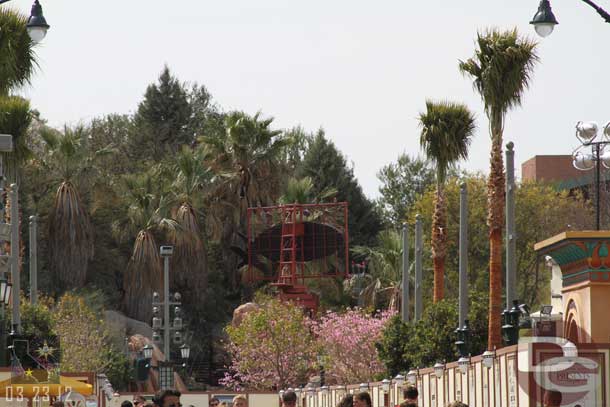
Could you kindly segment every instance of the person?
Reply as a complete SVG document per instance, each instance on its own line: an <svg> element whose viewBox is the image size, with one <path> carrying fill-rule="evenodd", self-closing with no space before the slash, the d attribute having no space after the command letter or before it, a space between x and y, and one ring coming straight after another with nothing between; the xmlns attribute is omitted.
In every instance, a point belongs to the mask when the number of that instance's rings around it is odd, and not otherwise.
<svg viewBox="0 0 610 407"><path fill-rule="evenodd" d="M411 402L416 404L417 406L418 394L419 396L418 390L415 386L411 385L408 385L403 391L403 397L405 402Z"/></svg>
<svg viewBox="0 0 610 407"><path fill-rule="evenodd" d="M238 395L233 398L233 407L247 407L248 403L247 404L247 399L245 395Z"/></svg>
<svg viewBox="0 0 610 407"><path fill-rule="evenodd" d="M132 402L128 400L124 400L121 404L121 407L133 407L133 406Z"/></svg>
<svg viewBox="0 0 610 407"><path fill-rule="evenodd" d="M296 407L297 397L295 392L291 390L287 390L289 391L285 391L282 395L282 407Z"/></svg>
<svg viewBox="0 0 610 407"><path fill-rule="evenodd" d="M337 405L337 407L353 407L353 396L352 394L348 394L344 396Z"/></svg>
<svg viewBox="0 0 610 407"><path fill-rule="evenodd" d="M562 395L559 391L553 390L547 390L544 395L543 400L543 406L546 407L557 407L561 406L562 400Z"/></svg>
<svg viewBox="0 0 610 407"><path fill-rule="evenodd" d="M181 393L179 391L171 389L162 390L157 392L153 400L155 407L182 407L180 400Z"/></svg>
<svg viewBox="0 0 610 407"><path fill-rule="evenodd" d="M468 407L468 405L460 401L454 401L447 405L447 407Z"/></svg>
<svg viewBox="0 0 610 407"><path fill-rule="evenodd" d="M146 405L147 402L144 396L140 395L136 395L133 400L133 405L136 407L138 407Z"/></svg>
<svg viewBox="0 0 610 407"><path fill-rule="evenodd" d="M211 397L209 401L209 407L218 407L220 403L220 400L216 397Z"/></svg>
<svg viewBox="0 0 610 407"><path fill-rule="evenodd" d="M372 401L370 396L369 393L364 391L364 392L357 393L354 397L353 402L353 406L356 407L372 407Z"/></svg>

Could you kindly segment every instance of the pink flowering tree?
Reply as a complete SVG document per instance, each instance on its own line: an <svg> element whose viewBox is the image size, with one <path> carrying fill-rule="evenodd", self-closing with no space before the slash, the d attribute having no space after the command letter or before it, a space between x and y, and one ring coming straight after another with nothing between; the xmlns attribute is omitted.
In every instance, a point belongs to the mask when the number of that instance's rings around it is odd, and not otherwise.
<svg viewBox="0 0 610 407"><path fill-rule="evenodd" d="M266 390L286 388L299 383L305 383L316 362L316 344L311 328L311 322L305 317L302 309L290 303L285 303L273 298L265 298L257 301L261 308L248 312L238 326L227 326L226 331L230 340L227 346L232 362L229 371L221 381L222 385L236 389L253 389Z"/></svg>
<svg viewBox="0 0 610 407"><path fill-rule="evenodd" d="M353 308L341 313L327 312L314 327L320 350L324 356L324 360L327 382L329 384L342 383L356 383L370 381L385 371L385 367L378 355L375 345L380 339L384 328L389 319L395 313L389 310L372 315L361 309Z"/></svg>

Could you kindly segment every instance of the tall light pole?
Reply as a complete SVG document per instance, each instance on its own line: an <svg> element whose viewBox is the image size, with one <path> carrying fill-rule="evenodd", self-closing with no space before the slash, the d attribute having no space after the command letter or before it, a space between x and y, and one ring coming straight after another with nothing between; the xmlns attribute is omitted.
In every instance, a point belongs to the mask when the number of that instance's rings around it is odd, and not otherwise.
<svg viewBox="0 0 610 407"><path fill-rule="evenodd" d="M27 26L27 30L30 37L34 43L38 43L43 40L47 32L50 27L47 22L43 14L42 7L39 2L39 0L35 0L34 4L32 5L30 17L28 19ZM11 0L0 0L0 4L6 3Z"/></svg>
<svg viewBox="0 0 610 407"><path fill-rule="evenodd" d="M542 37L548 37L553 31L558 22L551 8L550 0L541 0L539 6L538 10L530 22L534 27L537 34ZM610 13L607 12L602 8L590 0L581 0L590 6L604 19L606 23L610 23Z"/></svg>
<svg viewBox="0 0 610 407"><path fill-rule="evenodd" d="M153 334L153 341L157 343L160 342L159 330L163 330L163 349L165 360L163 363L159 363L159 368L160 386L162 390L173 387L173 366L171 359L170 339L173 331L175 344L183 344L180 348L181 355L184 360L188 359L190 352L189 346L183 343L183 336L182 334L183 322L181 315L181 295L177 292L170 296L169 281L169 265L170 259L173 254L173 246L160 246L160 254L164 261L164 274L163 301L160 300L159 293L153 292L153 318L152 322ZM174 315L173 324L170 320L170 307L174 306ZM159 317L161 313L160 306L163 310L163 318Z"/></svg>
<svg viewBox="0 0 610 407"><path fill-rule="evenodd" d="M576 169L584 171L595 169L595 175L596 223L596 230L600 230L601 217L600 214L600 186L601 180L600 181L601 164L606 168L610 168L610 151L604 151L605 146L610 144L610 121L605 127L603 133L603 139L600 141L596 141L598 133L598 125L594 122L578 122L576 126L576 136L582 144L573 152L573 164ZM591 149L591 154L586 150Z"/></svg>

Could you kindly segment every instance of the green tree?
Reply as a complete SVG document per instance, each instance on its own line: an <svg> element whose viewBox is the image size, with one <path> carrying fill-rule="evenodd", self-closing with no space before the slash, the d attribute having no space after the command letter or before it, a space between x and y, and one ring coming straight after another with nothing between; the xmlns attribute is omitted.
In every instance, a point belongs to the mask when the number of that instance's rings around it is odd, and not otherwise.
<svg viewBox="0 0 610 407"><path fill-rule="evenodd" d="M533 309L550 301L549 274L539 267L539 259L533 248L534 244L567 229L584 230L591 226L592 207L579 195L570 196L567 191L557 191L553 186L540 183L519 183L515 192L516 201L517 261L517 297L526 303ZM468 191L468 227L469 231L468 262L468 269L471 291L476 293L487 292L489 284L488 262L485 254L489 252L489 240L487 236L486 214L487 210L486 180L483 174L471 174L461 178L448 178L445 188L445 200L447 204L447 239L446 298L457 298L459 294L459 214L460 184L465 181ZM430 189L415 203L410 213L410 222L414 222L415 214L421 214L424 233L430 233L434 209L434 190ZM432 273L424 273L423 289L425 306L431 302L432 283ZM424 244L424 270L432 270L429 246Z"/></svg>
<svg viewBox="0 0 610 407"><path fill-rule="evenodd" d="M88 264L94 253L94 237L89 214L78 190L85 187L89 177L85 177L85 173L94 169L95 158L110 153L109 146L90 155L87 149L88 135L85 127L79 126L75 128L65 127L64 132L60 133L49 128L43 128L40 135L45 144L45 156L41 162L47 173L47 179L52 182L59 182L54 202L50 211L48 221L49 233L49 254L52 273L57 277L57 281L59 289L83 287L87 281L88 269Z"/></svg>
<svg viewBox="0 0 610 407"><path fill-rule="evenodd" d="M392 317L382 333L382 337L376 346L380 358L384 364L390 376L416 368L431 366L440 361L451 361L457 359L457 350L454 344L456 339L453 333L458 324L458 305L455 299L444 299L429 306L424 312L421 320L414 323L408 324L402 322L399 315ZM485 346L484 336L487 331L486 320L485 296L473 295L468 319L472 321L469 348L470 352L474 355L483 353Z"/></svg>
<svg viewBox="0 0 610 407"><path fill-rule="evenodd" d="M364 245L373 244L376 235L382 228L382 221L374 205L364 194L352 170L347 165L346 158L339 152L334 143L326 138L324 133L321 129L311 142L302 162L296 171L297 178L309 177L313 180L314 188L314 194L318 196L330 187L338 191L336 198L339 202L348 202L348 216L350 240L350 245Z"/></svg>
<svg viewBox="0 0 610 407"><path fill-rule="evenodd" d="M141 152L140 157L149 157L156 161L162 159L165 154L175 152L183 145L187 145L194 141L194 135L188 131L193 111L189 101L188 92L184 84L171 74L169 68L165 66L159 77L158 82L147 86L143 101L139 105L134 120L140 131L135 134L133 149Z"/></svg>
<svg viewBox="0 0 610 407"><path fill-rule="evenodd" d="M380 208L384 221L386 225L397 227L406 220L409 209L420 195L424 193L429 186L434 184L435 180L435 171L431 164L428 160L418 157L412 157L406 154L401 154L396 161L385 166L378 172L377 177L381 183L379 190L381 196L376 203Z"/></svg>
<svg viewBox="0 0 610 407"><path fill-rule="evenodd" d="M435 208L433 217L431 242L434 267L434 292L433 299L435 303L444 298L444 283L446 248L446 207L443 190L449 169L453 167L458 160L467 158L468 150L475 128L475 122L474 117L467 107L461 104L446 102L435 103L427 100L426 105L427 110L418 117L422 129L420 143L426 155L436 166L436 181Z"/></svg>
<svg viewBox="0 0 610 407"><path fill-rule="evenodd" d="M492 143L488 189L488 219L490 247L489 270L490 274L489 299L489 322L488 343L489 349L502 346L500 314L502 310L502 238L504 219L504 190L505 184L502 148L505 117L509 110L521 104L523 93L529 86L533 69L538 59L536 52L536 43L524 38L520 37L516 29L502 32L494 29L477 35L477 46L474 57L459 63L459 70L473 79L473 83L483 102L489 121Z"/></svg>
<svg viewBox="0 0 610 407"><path fill-rule="evenodd" d="M15 96L0 96L0 134L8 134L13 136L13 152L1 152L3 163L3 173L9 182L17 182L20 178L20 173L19 169L28 159L32 158L32 151L28 148L27 137L28 130L32 122L32 116L29 102L25 99Z"/></svg>
<svg viewBox="0 0 610 407"><path fill-rule="evenodd" d="M282 159L286 149L292 142L290 138L271 128L273 118L262 119L260 113L250 116L242 112L232 112L225 117L226 133L206 135L199 139L209 153L207 163L215 175L214 180L207 197L212 234L213 238L220 240L225 260L224 265L230 288L234 290L238 287L237 271L239 258L231 251L231 247L237 247L244 251L246 243L243 237L246 233L246 222L247 208L255 206L268 206L276 203L280 193Z"/></svg>
<svg viewBox="0 0 610 407"><path fill-rule="evenodd" d="M0 8L0 26L2 34L0 37L0 96L7 96L11 90L20 87L29 83L30 79L34 72L37 64L33 48L34 44L28 34L26 29L27 21L26 16L14 10L4 7Z"/></svg>
<svg viewBox="0 0 610 407"><path fill-rule="evenodd" d="M167 186L159 166L155 166L144 173L124 176L120 185L122 198L121 204L125 209L127 216L114 222L113 229L115 236L119 242L131 242L134 237L131 255L123 277L124 305L127 315L142 321L149 321L152 316L151 308L152 296L153 291L160 292L163 279L161 260L159 252L158 238L164 236L165 232L169 232L169 240L177 239L171 235L176 233L179 227L176 221L170 217L171 203L167 197Z"/></svg>

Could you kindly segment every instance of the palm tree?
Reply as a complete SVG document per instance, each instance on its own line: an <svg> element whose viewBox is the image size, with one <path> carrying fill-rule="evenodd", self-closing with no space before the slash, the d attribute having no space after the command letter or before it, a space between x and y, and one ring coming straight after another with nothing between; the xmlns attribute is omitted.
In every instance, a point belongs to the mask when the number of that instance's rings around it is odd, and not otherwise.
<svg viewBox="0 0 610 407"><path fill-rule="evenodd" d="M270 128L273 119L260 119L260 112L252 117L242 112L234 112L227 115L225 122L226 133L203 136L200 140L210 153L207 163L215 175L211 190L207 196L210 206L210 220L214 223L211 234L220 240L225 260L225 270L229 277L230 286L237 288L237 269L238 259L229 248L236 247L244 251L245 241L247 207L266 206L275 203L280 194L281 158L292 142L291 138Z"/></svg>
<svg viewBox="0 0 610 407"><path fill-rule="evenodd" d="M11 9L4 7L0 9L0 25L1 29L0 42L0 95L6 96L13 89L24 85L28 83L36 67L36 61L33 49L34 44L28 34L26 29L27 21L27 17Z"/></svg>
<svg viewBox="0 0 610 407"><path fill-rule="evenodd" d="M334 188L327 188L322 191L319 196L316 196L314 192L314 185L311 177L297 178L291 177L285 185L283 194L279 199L279 204L290 204L294 203L303 204L308 204L322 202L333 197L338 191Z"/></svg>
<svg viewBox="0 0 610 407"><path fill-rule="evenodd" d="M504 218L504 188L505 182L502 152L503 132L506 113L512 108L520 105L523 93L529 86L533 69L538 60L536 52L536 43L520 37L515 29L508 31L490 30L477 36L477 48L473 57L465 61L460 61L459 70L472 78L474 87L481 96L490 125L492 144L488 185L488 215L487 222L489 227L490 255L489 266L490 276L488 349L501 346L502 274L502 238Z"/></svg>
<svg viewBox="0 0 610 407"><path fill-rule="evenodd" d="M16 96L0 96L0 134L9 134L13 136L13 151L0 153L2 154L3 174L9 182L19 182L18 167L33 156L27 145L26 137L32 120L29 101Z"/></svg>
<svg viewBox="0 0 610 407"><path fill-rule="evenodd" d="M211 171L204 164L208 152L201 146L195 149L184 146L178 153L175 159L174 174L177 174L171 188L174 195L174 202L173 217L180 226L182 233L175 235L176 239L172 242L175 246L176 252L172 259L173 265L172 269L175 283L179 289L186 293L185 289L190 292L201 294L207 289L207 256L205 248L205 241L203 229L200 223L202 198L206 187L208 187L212 177Z"/></svg>
<svg viewBox="0 0 610 407"><path fill-rule="evenodd" d="M434 279L433 302L437 302L444 298L444 283L445 261L447 248L446 231L446 207L443 191L448 172L460 159L466 159L468 155L468 150L475 128L475 121L473 115L465 105L448 102L438 102L426 101L426 112L420 114L419 120L422 130L420 138L420 143L428 159L434 163L436 168L436 192L434 202L434 212L432 224L432 231L431 244L434 269Z"/></svg>
<svg viewBox="0 0 610 407"><path fill-rule="evenodd" d="M152 316L151 309L152 295L153 291L160 292L162 287L162 267L157 238L165 232L169 232L169 241L175 241L179 226L176 221L169 218L171 203L167 198L160 167L156 166L143 173L126 175L122 179L122 184L117 186L120 190L127 215L124 220L118 221L112 225L115 236L119 241L130 241L135 236L132 252L123 280L124 298L124 305L127 315L142 321L149 321Z"/></svg>
<svg viewBox="0 0 610 407"><path fill-rule="evenodd" d="M72 129L65 126L63 134L47 127L41 128L40 135L45 144L45 155L41 163L52 179L59 180L60 184L56 192L54 201L49 216L49 246L51 267L60 287L64 288L71 287L79 288L85 285L87 278L88 263L94 253L94 237L89 215L79 192L79 187L84 187L86 183L85 173L94 169L95 158L110 153L110 147L90 153L87 145L88 135L82 125Z"/></svg>

